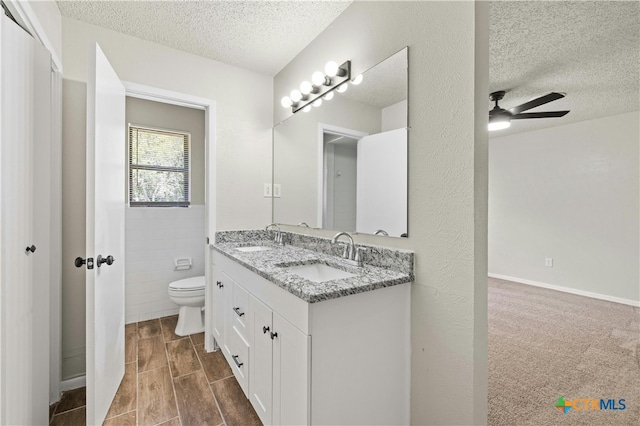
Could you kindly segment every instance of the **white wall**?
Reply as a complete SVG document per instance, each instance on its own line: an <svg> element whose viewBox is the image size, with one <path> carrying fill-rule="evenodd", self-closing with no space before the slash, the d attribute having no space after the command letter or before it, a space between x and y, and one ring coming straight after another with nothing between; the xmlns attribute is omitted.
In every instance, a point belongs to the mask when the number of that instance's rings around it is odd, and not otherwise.
<svg viewBox="0 0 640 426"><path fill-rule="evenodd" d="M491 139L489 169L489 272L516 278L640 302L639 200L639 112L624 114ZM545 258L553 258L553 267L545 267Z"/></svg>
<svg viewBox="0 0 640 426"><path fill-rule="evenodd" d="M407 110L408 100L404 100L386 107L381 110L381 131L384 132L407 127L407 121L408 117Z"/></svg>
<svg viewBox="0 0 640 426"><path fill-rule="evenodd" d="M186 208L126 208L126 264L125 270L126 324L176 314L179 309L168 297L168 286L170 282L189 277L205 275L205 210L203 204ZM178 271L174 270L175 258L192 258L193 266L190 270Z"/></svg>
<svg viewBox="0 0 640 426"><path fill-rule="evenodd" d="M411 424L484 424L487 417L487 294L486 248L487 136L486 98L488 91L488 2L353 2L338 18L274 78L274 123L292 114L279 105L279 100L312 71L331 59L339 63L352 59L352 74L356 75L408 45L409 55L409 238L392 238L358 234L355 241L415 250L415 279L412 291ZM298 228L288 228L314 235L331 236L332 232Z"/></svg>
<svg viewBox="0 0 640 426"><path fill-rule="evenodd" d="M271 221L271 201L262 196L263 183L271 181L271 137L273 106L272 78L236 67L182 52L71 19L62 18L62 37L64 76L63 145L64 155L63 198L63 354L71 356L84 348L84 271L72 267L74 257L84 254L84 153L85 101L88 42L96 39L122 80L210 99L216 101L216 137L217 163L215 168L217 187L216 226L217 230L262 227ZM63 367L63 379L84 372L83 364L71 369Z"/></svg>

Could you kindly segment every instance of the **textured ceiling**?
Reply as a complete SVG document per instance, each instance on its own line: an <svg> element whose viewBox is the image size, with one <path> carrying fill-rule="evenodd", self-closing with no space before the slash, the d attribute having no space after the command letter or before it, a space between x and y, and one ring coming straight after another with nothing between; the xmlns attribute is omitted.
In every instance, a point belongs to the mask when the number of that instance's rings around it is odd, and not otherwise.
<svg viewBox="0 0 640 426"><path fill-rule="evenodd" d="M507 130L492 132L492 137L640 110L640 1L492 1L490 13L490 91L506 90L507 94L499 104L507 109L553 91L566 93L566 97L529 111L572 110L566 117L517 121ZM268 75L275 75L336 18L351 2L345 1L110 1L58 0L62 15L164 45ZM492 107L487 95L487 111Z"/></svg>
<svg viewBox="0 0 640 426"><path fill-rule="evenodd" d="M272 76L276 74L333 21L352 2L343 0L333 1L154 1L141 0L135 1L109 1L57 0L62 15L152 42Z"/></svg>
<svg viewBox="0 0 640 426"><path fill-rule="evenodd" d="M532 112L562 110L572 110L566 117L514 121L509 129L490 133L492 137L640 110L640 2L595 1L591 2L539 1L493 1L490 10L490 91L507 90L505 97L500 103L501 107L508 109L553 91L566 93L566 97L528 111ZM487 110L494 106L487 97Z"/></svg>
<svg viewBox="0 0 640 426"><path fill-rule="evenodd" d="M384 108L406 99L408 86L407 81L407 69L408 63L407 50L403 49L363 73L363 82L359 85L350 85L349 89L345 93L336 95L377 107ZM352 75L352 79L356 77Z"/></svg>

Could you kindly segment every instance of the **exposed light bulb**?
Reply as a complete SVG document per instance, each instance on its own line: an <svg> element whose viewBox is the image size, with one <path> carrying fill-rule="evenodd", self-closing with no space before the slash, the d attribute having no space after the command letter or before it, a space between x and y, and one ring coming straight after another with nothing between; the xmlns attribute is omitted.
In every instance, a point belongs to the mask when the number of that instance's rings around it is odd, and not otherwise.
<svg viewBox="0 0 640 426"><path fill-rule="evenodd" d="M357 75L352 81L353 86L354 85L358 85L363 81L363 77L362 74Z"/></svg>
<svg viewBox="0 0 640 426"><path fill-rule="evenodd" d="M315 100L312 105L315 107L320 107L322 104L322 99L318 98L320 99Z"/></svg>
<svg viewBox="0 0 640 426"><path fill-rule="evenodd" d="M307 95L311 93L313 89L312 84L307 81L303 81L300 85L300 90L303 95Z"/></svg>
<svg viewBox="0 0 640 426"><path fill-rule="evenodd" d="M510 121L506 120L501 120L503 121L493 121L488 123L488 129L489 131L493 131L505 129L510 127Z"/></svg>
<svg viewBox="0 0 640 426"><path fill-rule="evenodd" d="M323 98L327 101L331 101L329 100L333 99L334 95L333 91L330 92L323 96Z"/></svg>
<svg viewBox="0 0 640 426"><path fill-rule="evenodd" d="M325 68L325 74L329 77L334 77L337 75L338 71L339 68L337 63L333 61L331 61L326 63Z"/></svg>
<svg viewBox="0 0 640 426"><path fill-rule="evenodd" d="M289 96L286 96L281 99L281 103L284 108L288 108L292 106L293 104L293 102Z"/></svg>
<svg viewBox="0 0 640 426"><path fill-rule="evenodd" d="M290 99L295 103L299 102L302 98L302 94L299 90L295 89L291 91L290 95Z"/></svg>
<svg viewBox="0 0 640 426"><path fill-rule="evenodd" d="M313 73L312 77L312 81L313 85L318 86L324 85L326 81L325 76L322 72L318 71L317 71Z"/></svg>
<svg viewBox="0 0 640 426"><path fill-rule="evenodd" d="M303 112L307 112L311 111L312 107L311 105L308 105L303 108Z"/></svg>
<svg viewBox="0 0 640 426"><path fill-rule="evenodd" d="M348 84L342 84L336 89L339 93L343 93L347 91L348 89Z"/></svg>

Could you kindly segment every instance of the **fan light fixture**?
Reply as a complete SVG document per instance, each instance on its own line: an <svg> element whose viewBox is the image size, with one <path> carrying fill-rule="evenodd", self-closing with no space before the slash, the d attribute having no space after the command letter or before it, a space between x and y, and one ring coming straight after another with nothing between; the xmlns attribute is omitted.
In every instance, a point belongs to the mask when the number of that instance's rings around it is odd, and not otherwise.
<svg viewBox="0 0 640 426"><path fill-rule="evenodd" d="M529 113L523 112L565 97L565 93L553 92L546 95L539 97L507 110L498 106L498 101L502 100L506 92L504 91L498 91L490 93L490 100L495 103L494 108L489 111L489 116L488 131L502 130L511 126L511 120L548 118L555 118L562 117L571 111L567 110L561 111L552 111Z"/></svg>
<svg viewBox="0 0 640 426"><path fill-rule="evenodd" d="M305 80L300 84L299 89L295 89L290 92L289 96L284 96L281 100L281 105L285 108L292 108L292 112L295 113L301 110L308 112L312 105L317 107L322 104L322 99L328 101L332 99L335 91L342 93L348 89L348 83L350 79L351 67L350 61L346 61L340 65L333 61L329 61L324 68L324 73L320 71L314 72L311 77L311 82ZM354 79L353 84L358 84L362 79L361 74Z"/></svg>
<svg viewBox="0 0 640 426"><path fill-rule="evenodd" d="M505 119L500 119L492 120L491 118L488 124L488 129L489 131L493 131L505 129L510 127L511 124L509 119Z"/></svg>

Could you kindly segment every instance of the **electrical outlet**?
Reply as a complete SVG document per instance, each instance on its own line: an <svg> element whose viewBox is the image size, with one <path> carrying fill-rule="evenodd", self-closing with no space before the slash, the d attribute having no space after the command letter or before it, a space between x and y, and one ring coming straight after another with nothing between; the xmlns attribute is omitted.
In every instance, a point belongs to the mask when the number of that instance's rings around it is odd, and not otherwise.
<svg viewBox="0 0 640 426"><path fill-rule="evenodd" d="M545 266L548 267L553 267L553 258L545 258Z"/></svg>
<svg viewBox="0 0 640 426"><path fill-rule="evenodd" d="M280 198L281 196L281 184L274 184L273 187L273 197L276 198Z"/></svg>
<svg viewBox="0 0 640 426"><path fill-rule="evenodd" d="M264 197L272 197L272 184L270 183L264 183Z"/></svg>

